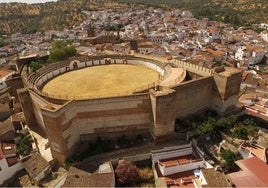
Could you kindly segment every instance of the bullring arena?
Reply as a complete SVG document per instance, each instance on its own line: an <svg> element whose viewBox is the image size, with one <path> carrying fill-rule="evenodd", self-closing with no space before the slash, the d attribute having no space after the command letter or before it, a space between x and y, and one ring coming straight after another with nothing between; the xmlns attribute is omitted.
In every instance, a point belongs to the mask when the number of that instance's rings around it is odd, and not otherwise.
<svg viewBox="0 0 268 188"><path fill-rule="evenodd" d="M42 92L47 93L50 95L62 96L73 97L77 99L82 99L93 98L97 96L104 97L122 94L130 94L134 92L139 90L139 88L146 88L158 81L159 73L149 68L138 66L132 65L112 64L110 65L96 66L84 68L66 73L55 78L50 81L42 88Z"/></svg>
<svg viewBox="0 0 268 188"><path fill-rule="evenodd" d="M151 134L154 139L166 139L172 136L174 132L174 126L176 118L184 118L209 109L214 110L221 114L227 113L235 109L238 97L242 77L241 72L235 69L226 67L219 67L215 69L209 69L177 60L160 60L152 57L109 55L88 57L84 56L70 58L69 60L48 65L28 75L22 75L25 88L17 91L27 123L31 126L37 125L45 131L48 137L53 157L62 163L74 152L81 140L95 140L98 136L105 139L124 135Z"/></svg>

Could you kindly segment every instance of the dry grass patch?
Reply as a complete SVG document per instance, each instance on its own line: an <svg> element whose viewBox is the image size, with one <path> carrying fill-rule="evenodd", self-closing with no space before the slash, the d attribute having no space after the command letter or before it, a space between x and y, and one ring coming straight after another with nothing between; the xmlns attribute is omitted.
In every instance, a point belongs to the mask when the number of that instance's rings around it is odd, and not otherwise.
<svg viewBox="0 0 268 188"><path fill-rule="evenodd" d="M128 94L133 93L136 89L147 86L158 80L158 72L151 69L139 66L131 65L121 65L117 64L115 65L107 65L90 67L69 72L59 76L55 78L49 82L43 87L42 91L49 94L55 97L61 96L61 98L68 96L68 98L72 98L75 96L76 99L80 99L91 98L101 96L112 96L120 94Z"/></svg>

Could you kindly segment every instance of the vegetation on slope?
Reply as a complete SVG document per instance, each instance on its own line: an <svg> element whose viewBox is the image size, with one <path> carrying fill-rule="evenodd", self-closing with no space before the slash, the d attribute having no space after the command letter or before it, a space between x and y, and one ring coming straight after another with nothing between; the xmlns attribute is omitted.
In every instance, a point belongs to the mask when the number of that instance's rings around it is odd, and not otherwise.
<svg viewBox="0 0 268 188"><path fill-rule="evenodd" d="M80 23L88 17L81 11L85 10L115 6L118 6L118 3L126 3L130 5L144 4L150 6L168 8L185 8L191 10L197 18L206 17L212 20L227 22L232 24L235 26L250 26L257 23L268 23L268 0L255 0L254 2L251 0L234 0L230 1L226 0L156 0L152 1L136 0L114 0L110 1L100 0L58 0L60 1L37 4L13 3L4 3L0 4L0 33L13 33L17 32L28 33L32 33L37 31L56 30L62 30L65 28L71 28Z"/></svg>
<svg viewBox="0 0 268 188"><path fill-rule="evenodd" d="M59 40L52 42L52 48L50 52L48 61L51 62L55 62L59 61L64 60L72 56L74 56L76 55L76 51L75 47L68 42L68 41Z"/></svg>
<svg viewBox="0 0 268 188"><path fill-rule="evenodd" d="M193 12L194 16L198 18L206 17L212 20L216 21L220 21L232 24L234 26L251 26L252 24L263 23L268 23L268 0L254 0L256 1L248 0L231 0L233 1L225 0L156 0L152 1L136 0L115 0L122 3L128 3L129 5L138 4L142 4L150 6L168 8L185 8Z"/></svg>
<svg viewBox="0 0 268 188"><path fill-rule="evenodd" d="M65 28L69 28L82 22L87 16L81 13L81 8L83 5L83 0L62 0L57 2L52 2L40 4L30 4L18 3L0 4L0 27L4 32L9 33L21 32L24 33L32 33L37 31L54 30L62 30Z"/></svg>

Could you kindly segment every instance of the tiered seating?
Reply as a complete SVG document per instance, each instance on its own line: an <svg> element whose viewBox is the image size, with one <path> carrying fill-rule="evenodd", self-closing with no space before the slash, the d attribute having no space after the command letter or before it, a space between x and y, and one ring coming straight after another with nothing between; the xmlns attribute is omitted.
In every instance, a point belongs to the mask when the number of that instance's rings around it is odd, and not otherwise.
<svg viewBox="0 0 268 188"><path fill-rule="evenodd" d="M44 67L43 67L35 72L29 75L28 78L29 84L30 82L32 86L35 86L37 84L38 80L42 78L42 77L55 70L65 67L69 65L69 62L68 61L65 61L61 62L53 64L48 65Z"/></svg>

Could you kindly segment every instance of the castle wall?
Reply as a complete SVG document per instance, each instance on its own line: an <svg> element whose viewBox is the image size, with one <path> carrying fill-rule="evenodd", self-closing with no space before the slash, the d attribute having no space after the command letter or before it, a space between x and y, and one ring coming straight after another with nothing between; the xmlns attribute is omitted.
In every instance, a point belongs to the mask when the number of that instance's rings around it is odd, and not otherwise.
<svg viewBox="0 0 268 188"><path fill-rule="evenodd" d="M212 75L212 74L214 71L215 70L211 69L205 67L199 66L195 64L190 63L177 60L175 61L178 66L178 67L186 69L188 71L198 75L205 76L205 77L208 76Z"/></svg>
<svg viewBox="0 0 268 188"><path fill-rule="evenodd" d="M45 129L51 145L52 154L59 162L63 163L66 159L72 153L81 140L93 140L100 136L106 138L110 138L124 134L128 135L149 132L153 135L155 139L166 138L173 135L174 131L174 126L176 118L183 118L209 109L216 110L220 113L224 113L233 109L237 102L241 80L241 72L233 69L223 68L212 70L185 62L177 62L178 66L181 67L194 74L202 76L193 80L187 81L179 84L171 88L159 86L154 89L150 89L149 93L138 94L134 95L68 101L57 102L51 104L43 98L54 97L43 95L42 97L33 92L21 91L19 95L22 101L23 110L26 111L26 120L36 120L40 126ZM117 59L101 57L96 58L75 60L68 64L66 62L40 71L30 76L29 79L32 83L31 88L36 86L40 87L50 79L69 70L102 64L111 63L126 63L125 59ZM129 56L127 63L134 64L151 68L163 74L165 70L158 62L154 63L149 60L137 59ZM32 104L24 102L31 97ZM52 99L48 101L57 101L57 99Z"/></svg>
<svg viewBox="0 0 268 188"><path fill-rule="evenodd" d="M33 107L34 100L32 100L29 92L30 91L25 88L22 88L17 90L19 100L22 108L27 125L31 128L37 126L38 126L36 119L35 114Z"/></svg>
<svg viewBox="0 0 268 188"><path fill-rule="evenodd" d="M150 91L151 104L152 108L153 116L153 125L152 125L150 130L155 139L163 138L165 139L172 135L174 131L174 126L176 114L175 102L176 96L175 90L164 88L165 89L159 92L152 89Z"/></svg>
<svg viewBox="0 0 268 188"><path fill-rule="evenodd" d="M152 135L156 138L165 137L173 134L174 130L175 120L178 118L183 118L188 116L194 114L204 111L210 108L212 103L211 98L213 87L214 82L212 77L204 77L198 79L182 83L176 87L171 89L166 88L162 88L158 91L150 90L150 94L154 125L151 127L151 131Z"/></svg>
<svg viewBox="0 0 268 188"><path fill-rule="evenodd" d="M18 100L17 89L23 88L24 87L23 84L22 80L20 76L17 77L8 79L5 81L7 85L7 86L11 88L11 92L13 96L14 95L16 99L17 100Z"/></svg>
<svg viewBox="0 0 268 188"><path fill-rule="evenodd" d="M211 106L212 101L211 100L213 87L214 83L213 81L213 77L204 77L198 79L189 81L181 84L175 88L176 92L176 97L174 105L175 105L176 111L176 118L182 118L188 116L190 115L188 114L193 114L204 111L205 110L210 108Z"/></svg>
<svg viewBox="0 0 268 188"><path fill-rule="evenodd" d="M235 73L234 70L230 68L226 67L221 67L222 70L218 72L213 73L214 83L215 81L214 88L212 95L213 104L212 108L216 110L218 113L222 114L227 112L230 111L235 108L238 101L239 94L241 81L242 81L242 76L241 71L237 71Z"/></svg>
<svg viewBox="0 0 268 188"><path fill-rule="evenodd" d="M36 120L38 125L45 131L46 131L45 125L44 124L43 117L41 112L41 108L49 104L49 102L43 99L43 98L31 91L30 92L29 91L30 95L30 96L33 102L32 103L33 110L35 117Z"/></svg>
<svg viewBox="0 0 268 188"><path fill-rule="evenodd" d="M52 111L48 109L43 109L42 112L49 139L51 142L52 148L57 154L61 153L67 157L72 149L81 139L85 140L95 139L97 135L115 134L120 133L121 135L127 132L148 132L151 125L151 109L150 100L148 94L143 94L139 95L130 96L98 99L87 100L73 101L65 105L61 108L55 111Z"/></svg>

